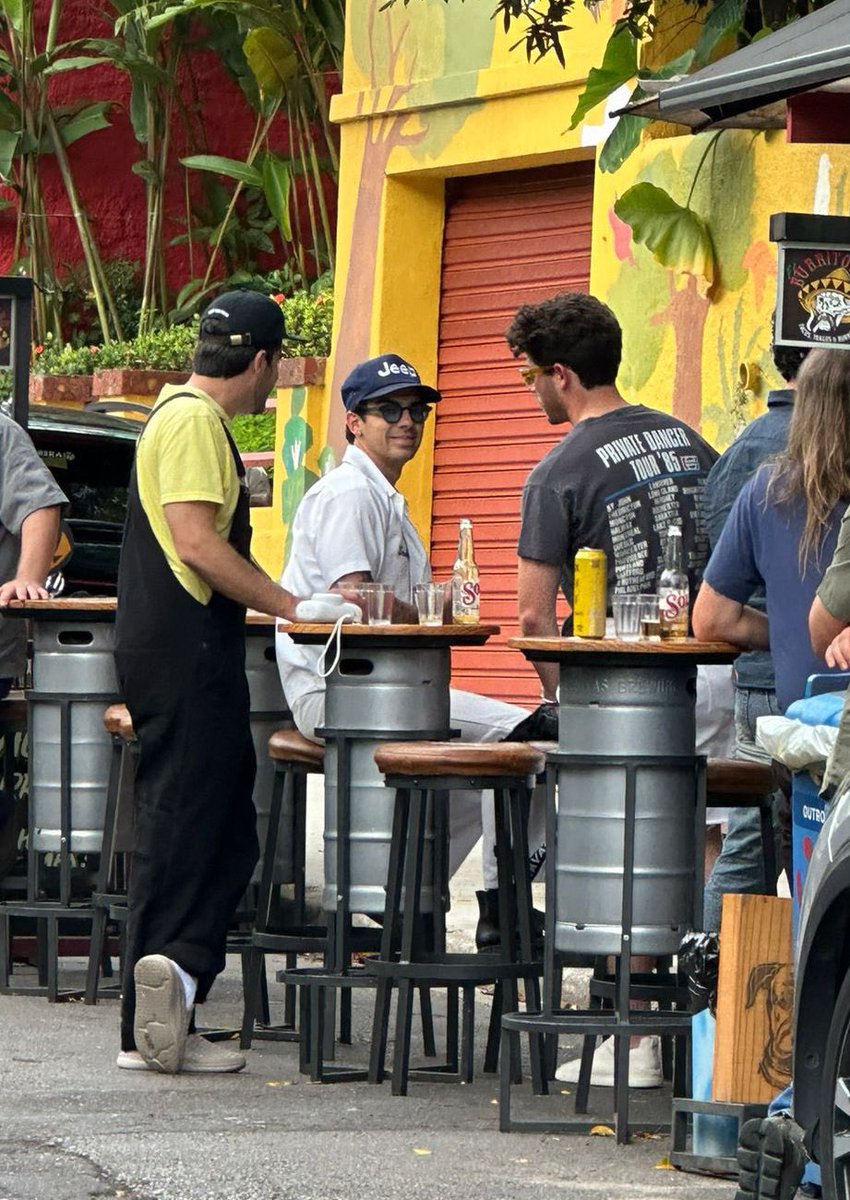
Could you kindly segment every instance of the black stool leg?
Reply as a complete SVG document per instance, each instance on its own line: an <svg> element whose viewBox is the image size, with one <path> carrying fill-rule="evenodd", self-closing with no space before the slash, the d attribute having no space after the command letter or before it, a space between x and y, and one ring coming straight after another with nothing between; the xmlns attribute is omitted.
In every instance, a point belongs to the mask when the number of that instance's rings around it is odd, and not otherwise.
<svg viewBox="0 0 850 1200"><path fill-rule="evenodd" d="M384 919L381 938L380 957L383 962L390 962L393 950L393 932L398 920L401 904L402 875L410 814L410 794L408 789L396 789L388 871ZM381 1083L384 1078L392 986L391 977L382 975L377 978L374 1011L368 1081L372 1083Z"/></svg>
<svg viewBox="0 0 850 1200"><path fill-rule="evenodd" d="M518 786L509 790L511 830L511 843L513 851L513 871L517 901L520 961L529 963L534 960L531 883L528 871L529 852L528 843L528 821L530 805L530 793L526 786ZM529 1050L533 1092L538 1095L542 1092L544 1075L544 1059L541 1040L533 1036L529 1043ZM526 1011L541 1011L540 983L537 975L533 973L524 977Z"/></svg>
<svg viewBox="0 0 850 1200"><path fill-rule="evenodd" d="M502 955L509 962L516 962L516 952L514 882L511 869L509 840L510 822L509 807L506 789L498 787L494 789L495 824L497 869L499 884L499 919ZM502 983L502 994L503 1012L517 1012L519 1007L517 983L515 979L504 979ZM511 1039L511 1075L513 1082L519 1084L522 1080L521 1062L518 1039Z"/></svg>
<svg viewBox="0 0 850 1200"><path fill-rule="evenodd" d="M422 878L422 858L418 848L424 844L426 821L427 793L417 787L412 789L404 876L404 904L400 958L401 963L410 963L414 958L415 949L414 942L418 920ZM412 1017L413 980L402 977L398 985L395 1050L393 1064L392 1089L393 1095L407 1095Z"/></svg>
<svg viewBox="0 0 850 1200"><path fill-rule="evenodd" d="M258 894L254 928L257 933L264 933L268 931L273 900L274 872L279 836L281 815L286 794L292 795L294 781L291 767L280 769L276 763L272 784L269 815L261 876ZM247 956L247 963L243 956L243 1017L240 1035L240 1048L250 1049L265 976L265 955L262 949L253 946Z"/></svg>

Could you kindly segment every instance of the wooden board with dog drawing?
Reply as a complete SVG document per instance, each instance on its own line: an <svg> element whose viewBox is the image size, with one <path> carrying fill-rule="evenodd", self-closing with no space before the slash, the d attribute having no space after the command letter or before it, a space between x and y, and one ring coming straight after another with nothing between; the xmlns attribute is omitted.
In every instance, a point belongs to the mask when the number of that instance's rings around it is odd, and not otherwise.
<svg viewBox="0 0 850 1200"><path fill-rule="evenodd" d="M723 897L712 1099L743 1103L767 1103L790 1082L792 1059L793 993L791 920L792 900L770 896L728 894Z"/></svg>

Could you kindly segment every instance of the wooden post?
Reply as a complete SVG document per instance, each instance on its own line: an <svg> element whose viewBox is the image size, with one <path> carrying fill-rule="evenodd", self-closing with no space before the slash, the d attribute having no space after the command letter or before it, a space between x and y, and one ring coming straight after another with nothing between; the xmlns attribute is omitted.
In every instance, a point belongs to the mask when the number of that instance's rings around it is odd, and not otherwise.
<svg viewBox="0 0 850 1200"><path fill-rule="evenodd" d="M772 896L727 894L723 897L712 1099L719 1101L746 1103L767 1103L790 1082L792 1059L793 995L791 920L791 900Z"/></svg>

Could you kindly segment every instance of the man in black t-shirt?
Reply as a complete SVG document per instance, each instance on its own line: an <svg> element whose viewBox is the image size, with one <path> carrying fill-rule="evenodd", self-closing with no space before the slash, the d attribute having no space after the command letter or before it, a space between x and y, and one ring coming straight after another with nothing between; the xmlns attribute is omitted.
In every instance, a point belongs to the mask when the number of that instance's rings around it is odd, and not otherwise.
<svg viewBox="0 0 850 1200"><path fill-rule="evenodd" d="M610 308L584 293L563 293L540 303L520 307L505 336L515 356L524 360L519 369L551 425L571 423L572 428L532 471L524 487L518 554L518 599L522 636L559 636L555 605L560 586L571 610L563 632L571 634L574 560L582 546L606 551L609 601L615 591L655 593L667 529L673 522L682 528L684 562L693 599L709 552L701 506L705 477L718 455L696 432L674 417L639 405L627 404L615 387L622 351L622 329ZM629 1088L661 1086L662 1076L658 1038L633 1038L629 1062ZM613 1039L603 1043L595 1055L591 1080L596 1085L613 1085ZM543 699L554 699L560 676L557 663L534 663L543 684ZM559 1066L556 1079L573 1083L578 1080L580 1059ZM635 956L632 971L652 970L653 960Z"/></svg>
<svg viewBox="0 0 850 1200"><path fill-rule="evenodd" d="M610 308L585 293L563 293L540 303L521 306L505 336L515 355L525 360L520 370L551 425L571 422L572 428L532 471L524 487L519 545L518 595L521 631L524 636L557 636L556 602L559 586L572 606L574 558L581 547L601 548L607 554L609 603L614 591L654 593L668 527L674 522L682 528L684 559L693 599L709 552L701 504L704 479L718 455L692 428L666 413L625 402L615 386L623 348L620 325ZM557 664L536 664L547 698L553 698L558 681ZM572 632L571 611L563 632Z"/></svg>

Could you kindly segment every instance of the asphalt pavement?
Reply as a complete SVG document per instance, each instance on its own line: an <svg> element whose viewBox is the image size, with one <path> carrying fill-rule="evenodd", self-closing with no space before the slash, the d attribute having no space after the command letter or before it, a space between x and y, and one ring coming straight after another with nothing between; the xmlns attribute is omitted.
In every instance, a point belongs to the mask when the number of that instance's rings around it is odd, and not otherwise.
<svg viewBox="0 0 850 1200"><path fill-rule="evenodd" d="M670 1139L661 1131L622 1147L609 1135L500 1133L498 1129L498 1079L480 1073L490 1000L482 989L476 1004L476 1075L473 1084L411 1082L408 1097L393 1097L388 1082L317 1085L299 1074L296 1044L255 1040L246 1071L233 1076L169 1076L116 1069L118 1010L114 999L90 1008L77 1001L53 1005L35 996L0 996L0 1200L318 1200L352 1200L364 1196L413 1200L513 1200L520 1197L596 1200L626 1197L732 1200L735 1182L676 1171L666 1163ZM239 961L234 957L216 985L203 1017L211 1024L235 1027L242 1017ZM533 1099L527 1082L515 1090L517 1111L558 1118L569 1112L573 1088L555 1083L551 1097ZM370 1029L369 996L355 991L354 1044L339 1051L345 1061L365 1063ZM670 1113L670 1088L633 1093L634 1116L663 1125ZM463 901L454 906L453 944L467 944L474 929L474 908ZM603 1128L610 1113L611 1089L593 1089L590 1106ZM83 961L64 960L69 980L82 979ZM580 1003L585 979L578 973L568 983ZM280 1011L281 985L271 984L273 1016ZM438 1041L443 1006L435 999ZM564 1058L577 1043L563 1043Z"/></svg>

